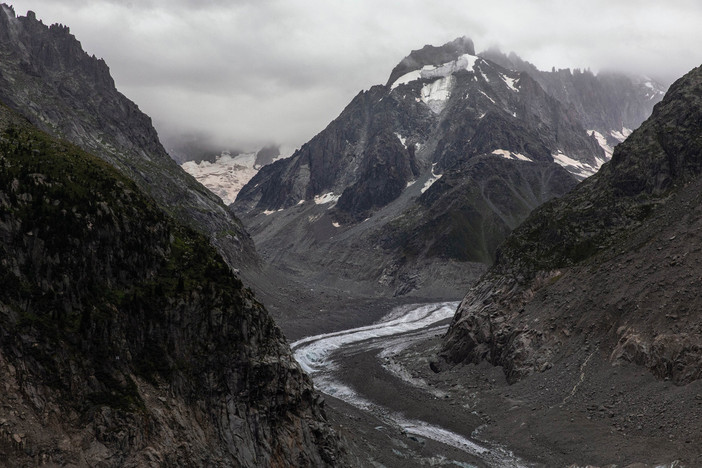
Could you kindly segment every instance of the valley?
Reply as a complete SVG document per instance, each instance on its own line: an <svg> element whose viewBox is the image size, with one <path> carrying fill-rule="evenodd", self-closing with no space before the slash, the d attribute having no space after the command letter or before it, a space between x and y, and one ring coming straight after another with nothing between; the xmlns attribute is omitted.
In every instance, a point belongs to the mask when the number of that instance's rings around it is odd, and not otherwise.
<svg viewBox="0 0 702 468"><path fill-rule="evenodd" d="M387 67L384 80L357 92L325 127L292 153L270 144L280 129L267 126L268 135L240 136L255 127L254 109L225 109L232 117L251 113L251 122L208 139L203 132L180 131L178 151L168 154L150 117L119 91L105 61L87 53L67 25L43 23L32 10L23 16L3 2L0 15L0 465L100 467L404 467L408 466L674 468L702 466L702 67L694 68L668 87L643 74L574 68L542 70L516 55L491 48L479 52L468 36L416 49ZM293 61L283 61L259 97L283 93L282 79ZM217 82L198 76L185 81L213 95ZM253 77L267 64L249 58L250 90L260 85ZM293 80L310 86L326 63ZM308 103L303 94L289 105L296 111ZM249 153L224 150L230 148L258 147Z"/></svg>
<svg viewBox="0 0 702 468"><path fill-rule="evenodd" d="M418 466L528 467L549 466L595 466L680 467L680 458L692 460L698 455L693 433L702 405L700 381L681 389L669 382L661 382L634 365L611 366L607 355L597 348L585 348L547 371L514 385L509 384L502 369L485 363L457 366L434 371L442 365L436 358L457 302L425 304L408 304L392 308L379 319L370 318L367 325L303 338L291 343L296 359L311 376L317 389L324 393L326 412L354 452L358 466L380 465L389 467ZM660 399L659 394L673 392L676 399ZM698 402L695 408L687 407L686 401Z"/></svg>

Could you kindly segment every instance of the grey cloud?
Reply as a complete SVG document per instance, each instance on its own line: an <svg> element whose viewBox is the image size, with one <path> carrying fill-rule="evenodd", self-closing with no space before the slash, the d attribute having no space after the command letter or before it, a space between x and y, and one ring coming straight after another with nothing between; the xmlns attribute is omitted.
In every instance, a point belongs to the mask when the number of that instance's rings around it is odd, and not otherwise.
<svg viewBox="0 0 702 468"><path fill-rule="evenodd" d="M702 62L702 52L697 47L702 41L702 3L691 0L654 1L650 0L594 0L583 2L498 0L482 1L361 0L328 2L311 0L147 0L143 1L85 0L20 0L13 2L19 14L31 8L46 23L59 22L69 25L88 52L105 58L121 91L152 116L159 132L167 141L182 133L202 134L221 144L241 149L275 141L297 147L325 127L360 90L385 81L394 65L412 50L429 43L439 44L464 35L473 38L478 51L496 45L506 52L513 51L542 68L622 69L670 81Z"/></svg>

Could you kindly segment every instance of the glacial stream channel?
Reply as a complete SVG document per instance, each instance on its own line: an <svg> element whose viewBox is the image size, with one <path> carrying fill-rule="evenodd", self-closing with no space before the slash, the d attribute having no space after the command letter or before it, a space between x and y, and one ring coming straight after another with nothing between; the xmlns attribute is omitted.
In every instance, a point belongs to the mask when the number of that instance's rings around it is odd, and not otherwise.
<svg viewBox="0 0 702 468"><path fill-rule="evenodd" d="M339 364L347 354L362 352L374 352L381 363L385 362L384 357L402 350L421 340L446 331L449 319L453 316L458 304L454 302L447 302L397 307L377 322L371 325L303 338L291 344L295 357L303 369L310 374L318 390L348 403L364 411L368 411L388 424L398 426L407 433L433 440L461 450L491 466L500 467L524 467L529 466L507 450L497 447L489 447L470 438L422 420L413 419L373 401L343 382L339 376ZM415 387L417 392L429 392L440 398L440 390L424 387L400 367L383 365L387 372Z"/></svg>

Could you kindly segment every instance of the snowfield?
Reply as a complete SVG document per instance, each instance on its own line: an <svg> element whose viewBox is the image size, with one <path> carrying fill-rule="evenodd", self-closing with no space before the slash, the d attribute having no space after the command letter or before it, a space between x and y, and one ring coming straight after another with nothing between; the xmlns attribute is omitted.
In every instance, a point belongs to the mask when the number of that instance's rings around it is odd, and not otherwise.
<svg viewBox="0 0 702 468"><path fill-rule="evenodd" d="M223 152L214 162L204 161L198 163L190 161L184 163L180 166L211 191L221 198L226 205L233 203L239 191L259 171L254 165L257 153L246 153L233 156L228 152Z"/></svg>

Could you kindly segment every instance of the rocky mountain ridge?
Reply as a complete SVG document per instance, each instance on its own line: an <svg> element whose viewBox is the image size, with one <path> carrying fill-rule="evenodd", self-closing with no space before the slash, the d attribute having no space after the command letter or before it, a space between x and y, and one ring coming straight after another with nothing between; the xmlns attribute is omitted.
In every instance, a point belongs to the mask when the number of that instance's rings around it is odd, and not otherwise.
<svg viewBox="0 0 702 468"><path fill-rule="evenodd" d="M212 194L179 167L166 153L150 120L136 105L116 90L106 62L85 53L66 25L45 26L31 11L25 16L16 16L13 8L2 3L0 12L0 100L26 117L39 128L55 136L66 139L112 164L129 177L154 198L165 211L206 235L231 266L257 265L258 259L252 241L237 218Z"/></svg>
<svg viewBox="0 0 702 468"><path fill-rule="evenodd" d="M596 174L567 195L536 210L506 241L499 251L496 263L465 297L445 338L443 355L451 362L478 362L484 360L503 367L509 380L513 382L534 372L543 371L584 345L593 346L613 362L628 362L645 367L657 377L683 385L702 378L702 330L694 294L699 276L699 250L700 198L702 191L702 149L699 136L702 132L702 67L695 69L673 84L650 118L615 150L613 158Z"/></svg>
<svg viewBox="0 0 702 468"><path fill-rule="evenodd" d="M584 128L575 110L548 94L529 73L509 70L476 54L471 40L462 38L440 47L427 46L410 54L394 68L387 83L360 93L329 126L291 156L265 167L240 191L233 208L245 221L265 257L286 270L323 269L358 279L371 279L390 286L399 295L419 288L427 279L422 272L432 265L455 266L455 262L471 262L476 272L493 261L496 245L538 205L569 190L583 177L593 174L608 158L599 141ZM373 260L366 264L361 258L366 255Z"/></svg>
<svg viewBox="0 0 702 468"><path fill-rule="evenodd" d="M536 80L545 91L573 110L586 129L596 135L611 156L612 148L622 141L634 129L638 128L651 113L653 107L665 94L666 86L650 78L605 71L596 75L588 70L553 69L549 71L538 70L534 65L522 59L514 53L504 54L497 49L493 48L480 53L479 55L512 70L526 72Z"/></svg>
<svg viewBox="0 0 702 468"><path fill-rule="evenodd" d="M83 466L344 466L338 438L325 421L321 402L311 383L295 361L279 328L203 235L168 216L137 185L104 162L73 145L53 139L4 106L0 106L0 301L0 459L12 466L40 464Z"/></svg>

